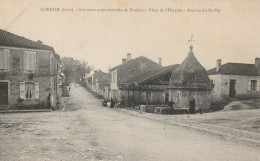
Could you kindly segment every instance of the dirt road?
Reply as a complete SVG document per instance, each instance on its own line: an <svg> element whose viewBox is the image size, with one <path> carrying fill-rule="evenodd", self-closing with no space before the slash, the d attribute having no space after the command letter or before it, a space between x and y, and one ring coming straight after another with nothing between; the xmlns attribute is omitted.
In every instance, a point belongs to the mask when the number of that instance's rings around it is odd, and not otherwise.
<svg viewBox="0 0 260 161"><path fill-rule="evenodd" d="M181 127L169 125L130 115L114 109L106 108L101 106L101 102L94 97L82 87L78 86L71 86L71 96L64 111L59 111L48 113L28 113L0 114L0 160L120 160L124 161L129 160L145 160L150 161L154 160L197 161L213 161L217 160L221 161L225 160L244 161L249 160L251 161L260 160L260 148L226 141L216 137Z"/></svg>

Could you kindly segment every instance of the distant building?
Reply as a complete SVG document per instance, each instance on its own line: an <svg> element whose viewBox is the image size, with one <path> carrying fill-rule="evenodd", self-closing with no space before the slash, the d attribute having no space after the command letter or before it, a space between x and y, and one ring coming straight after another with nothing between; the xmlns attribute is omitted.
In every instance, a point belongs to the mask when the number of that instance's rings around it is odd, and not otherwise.
<svg viewBox="0 0 260 161"><path fill-rule="evenodd" d="M211 91L213 87L213 85L209 78L205 69L199 62L194 55L193 50L193 46L190 46L190 51L185 59L176 69L172 71L171 79L170 80L170 84L168 88L169 92L169 97L175 102L177 106L182 107L182 108L189 107L189 102L194 98L196 102L196 106L202 108L208 108L210 104L210 99Z"/></svg>
<svg viewBox="0 0 260 161"><path fill-rule="evenodd" d="M59 85L59 71L60 59L59 55L55 53L54 48L43 44L39 41L36 42L0 29L0 109L14 109L43 108L50 108L50 106L54 107L56 103L60 96Z"/></svg>
<svg viewBox="0 0 260 161"><path fill-rule="evenodd" d="M133 59L131 59L131 54L129 53L128 52L126 60L124 57L122 60L122 64L115 67L110 70L110 98L121 100L123 95L124 98L127 95L126 81L138 75L146 72L150 70L161 68L161 66L157 63L145 57L141 56L137 58Z"/></svg>
<svg viewBox="0 0 260 161"><path fill-rule="evenodd" d="M131 55L127 53L127 58L122 60L122 64L111 69L110 76L110 93L109 97L121 101L125 106L144 105L160 105L167 104L168 100L168 96L167 87L169 83L171 72L178 65L173 65L162 67L162 58L158 58L158 63L155 62L147 58L142 56L131 60Z"/></svg>
<svg viewBox="0 0 260 161"><path fill-rule="evenodd" d="M92 91L106 98L108 98L108 91L104 88L106 88L109 81L109 74L104 72L100 70L96 70L98 71L94 71L94 73L90 75L85 78L85 82L86 86L87 86L92 89Z"/></svg>
<svg viewBox="0 0 260 161"><path fill-rule="evenodd" d="M230 98L235 97L241 95L260 95L259 88L260 90L260 58L256 58L255 60L255 64L232 63L228 63L221 65L221 61L220 59L216 61L216 67L212 69L207 72L209 76L213 81L215 85L213 91L212 90L212 95L215 100L219 100L225 98Z"/></svg>

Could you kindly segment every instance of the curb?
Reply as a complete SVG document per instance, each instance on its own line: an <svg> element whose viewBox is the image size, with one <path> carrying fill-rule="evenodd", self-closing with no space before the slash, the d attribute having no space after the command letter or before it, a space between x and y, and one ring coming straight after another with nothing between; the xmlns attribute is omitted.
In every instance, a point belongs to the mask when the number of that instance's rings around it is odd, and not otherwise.
<svg viewBox="0 0 260 161"><path fill-rule="evenodd" d="M49 109L41 109L37 110L0 110L0 113L25 113L40 112L50 112L53 110Z"/></svg>

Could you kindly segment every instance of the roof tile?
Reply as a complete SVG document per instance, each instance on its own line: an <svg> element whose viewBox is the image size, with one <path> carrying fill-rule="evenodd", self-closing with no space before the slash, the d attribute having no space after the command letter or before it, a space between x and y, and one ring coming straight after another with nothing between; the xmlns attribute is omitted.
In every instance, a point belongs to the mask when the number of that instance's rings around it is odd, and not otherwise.
<svg viewBox="0 0 260 161"><path fill-rule="evenodd" d="M217 73L216 68L211 69L207 71L208 75L220 74L227 75L239 75L256 76L260 76L260 71L258 70L257 69L255 65L253 64L234 63L228 63L221 65L221 67L219 73L218 71Z"/></svg>

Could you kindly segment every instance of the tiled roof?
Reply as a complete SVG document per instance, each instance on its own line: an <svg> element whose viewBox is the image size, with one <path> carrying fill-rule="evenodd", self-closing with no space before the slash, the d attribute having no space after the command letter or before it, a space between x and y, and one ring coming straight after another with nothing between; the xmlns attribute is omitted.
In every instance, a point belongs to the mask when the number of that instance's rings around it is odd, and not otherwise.
<svg viewBox="0 0 260 161"><path fill-rule="evenodd" d="M33 41L25 38L0 29L0 46L17 47L23 48L36 49L46 50L50 50L54 51L53 47L47 45L41 44L43 43Z"/></svg>
<svg viewBox="0 0 260 161"><path fill-rule="evenodd" d="M112 71L123 66L128 66L133 64L138 63L139 60L142 59L148 60L154 63L159 67L159 64L155 63L157 62L154 62L151 60L143 56L141 56L134 59L130 59L132 60L127 61L123 64L118 65L114 67L111 69L110 70Z"/></svg>
<svg viewBox="0 0 260 161"><path fill-rule="evenodd" d="M169 88L176 88L189 89L187 88L194 89L211 89L212 87L212 85L205 69L199 62L195 56L192 50L193 48L194 47L190 46L190 51L185 59L181 64L182 65L178 66L175 70L173 70L171 77L170 84Z"/></svg>
<svg viewBox="0 0 260 161"><path fill-rule="evenodd" d="M176 65L172 65L164 67L160 67L162 68L152 70L138 75L126 81L125 83L130 84L134 83L143 84L150 81L154 80L166 74L170 74L177 66L179 66L177 63Z"/></svg>
<svg viewBox="0 0 260 161"><path fill-rule="evenodd" d="M140 56L140 57L133 59L132 59L128 61L123 64L117 66L111 69L111 71L117 69L117 72L118 84L125 83L125 81L126 81L132 78L151 70L158 69L162 67L157 63L143 56ZM143 69L141 64L143 64Z"/></svg>
<svg viewBox="0 0 260 161"><path fill-rule="evenodd" d="M219 73L218 71L217 73L216 68L214 68L210 70L207 71L208 75L220 74L227 75L241 75L256 76L260 76L260 72L256 67L254 64L250 64L234 63L228 63L221 65L221 67Z"/></svg>

